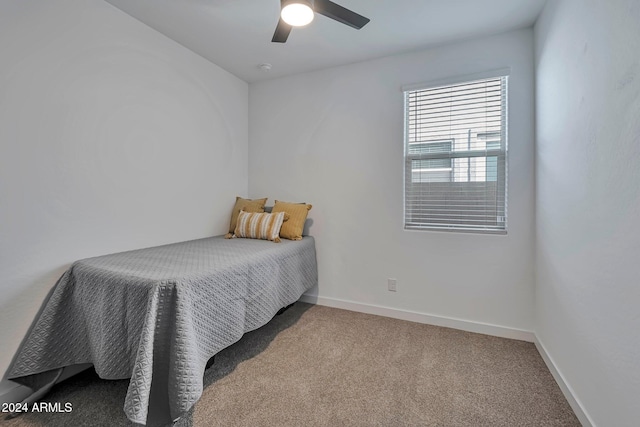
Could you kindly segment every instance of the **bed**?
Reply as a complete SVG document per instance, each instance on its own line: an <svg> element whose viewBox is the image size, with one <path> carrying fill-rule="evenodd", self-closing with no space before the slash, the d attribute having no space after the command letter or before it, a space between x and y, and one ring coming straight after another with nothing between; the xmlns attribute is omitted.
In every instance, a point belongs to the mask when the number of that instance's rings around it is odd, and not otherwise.
<svg viewBox="0 0 640 427"><path fill-rule="evenodd" d="M8 378L20 382L21 378L37 388L38 377L44 382L50 381L51 374L62 367L90 363L102 379L131 379L123 408L129 420L142 424L163 424L177 419L191 408L203 392L203 374L208 360L221 350L239 340L243 334L267 323L280 309L297 301L304 292L317 284L315 240L308 235L299 241L284 240L279 243L249 239L227 239L217 236L208 238L85 259L75 262L60 278L9 367Z"/></svg>

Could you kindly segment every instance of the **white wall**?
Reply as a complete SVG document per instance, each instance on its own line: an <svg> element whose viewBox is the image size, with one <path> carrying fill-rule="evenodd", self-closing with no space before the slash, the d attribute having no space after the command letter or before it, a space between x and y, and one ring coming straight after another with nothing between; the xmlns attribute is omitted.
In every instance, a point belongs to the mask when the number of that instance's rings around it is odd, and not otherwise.
<svg viewBox="0 0 640 427"><path fill-rule="evenodd" d="M537 236L536 334L593 423L600 426L637 426L640 397L640 225L640 55L640 3L636 0L550 0L535 28L537 100L536 118Z"/></svg>
<svg viewBox="0 0 640 427"><path fill-rule="evenodd" d="M49 289L70 263L79 258L225 233L235 195L247 194L248 106L248 85L242 81L100 0L18 0L0 2L0 275L0 372L4 372Z"/></svg>
<svg viewBox="0 0 640 427"><path fill-rule="evenodd" d="M530 331L533 327L534 180L533 175L533 40L532 30L521 30L488 38L258 83L250 85L249 190L251 196L291 201L305 201L315 205L310 213L313 223L309 231L317 240L320 284L313 292L328 301L341 300L491 324ZM509 106L509 234L504 236L441 232L403 231L403 85L498 69L511 66ZM387 291L387 278L398 278L398 293Z"/></svg>

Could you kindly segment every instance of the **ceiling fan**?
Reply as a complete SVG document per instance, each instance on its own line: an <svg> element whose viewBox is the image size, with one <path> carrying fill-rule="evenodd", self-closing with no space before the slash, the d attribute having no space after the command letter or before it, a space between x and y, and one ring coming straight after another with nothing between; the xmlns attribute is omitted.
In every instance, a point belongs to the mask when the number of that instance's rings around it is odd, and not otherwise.
<svg viewBox="0 0 640 427"><path fill-rule="evenodd" d="M328 0L281 0L281 15L271 42L285 43L293 27L306 25L312 21L315 12L359 30L371 20L367 18Z"/></svg>

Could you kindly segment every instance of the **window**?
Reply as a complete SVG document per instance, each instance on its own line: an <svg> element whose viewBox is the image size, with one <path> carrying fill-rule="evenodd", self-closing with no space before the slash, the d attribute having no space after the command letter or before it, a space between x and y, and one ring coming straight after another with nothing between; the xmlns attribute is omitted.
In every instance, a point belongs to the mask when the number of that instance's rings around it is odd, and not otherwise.
<svg viewBox="0 0 640 427"><path fill-rule="evenodd" d="M405 229L427 229L506 233L507 219L507 75L405 91Z"/></svg>

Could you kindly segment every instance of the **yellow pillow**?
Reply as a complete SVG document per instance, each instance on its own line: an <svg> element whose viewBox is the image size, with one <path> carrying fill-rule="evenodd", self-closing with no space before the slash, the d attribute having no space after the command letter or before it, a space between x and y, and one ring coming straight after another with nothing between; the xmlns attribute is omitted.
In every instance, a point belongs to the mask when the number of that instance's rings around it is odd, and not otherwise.
<svg viewBox="0 0 640 427"><path fill-rule="evenodd" d="M274 213L249 213L242 210L238 216L236 228L234 232L234 237L269 240L277 243L281 241L279 235L285 214L284 212Z"/></svg>
<svg viewBox="0 0 640 427"><path fill-rule="evenodd" d="M286 212L289 216L288 220L284 222L280 231L280 237L292 240L301 240L304 226L308 212L312 207L312 205L303 203L289 203L276 200L272 211L273 213L282 212Z"/></svg>
<svg viewBox="0 0 640 427"><path fill-rule="evenodd" d="M243 210L246 212L264 212L264 207L268 198L256 199L244 199L240 197L236 197L236 202L232 212L231 220L229 229L229 233L224 237L228 239L231 238L235 230L238 216L241 210Z"/></svg>

